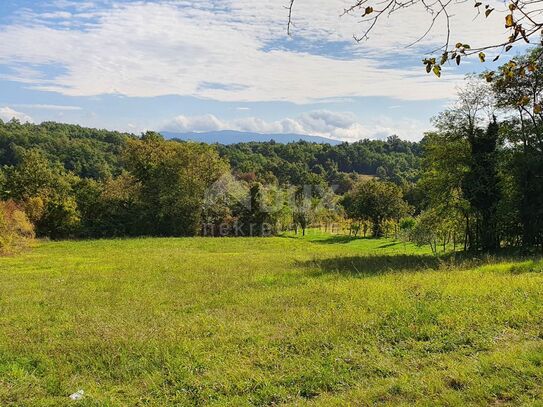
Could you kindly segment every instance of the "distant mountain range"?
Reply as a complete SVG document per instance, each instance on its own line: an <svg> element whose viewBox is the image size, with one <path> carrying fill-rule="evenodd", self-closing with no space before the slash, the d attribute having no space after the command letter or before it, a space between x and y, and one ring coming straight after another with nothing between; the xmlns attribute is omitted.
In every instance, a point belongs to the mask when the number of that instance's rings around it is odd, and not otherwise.
<svg viewBox="0 0 543 407"><path fill-rule="evenodd" d="M340 141L324 137L296 134L266 134L235 131L226 130L224 131L217 131L197 133L193 132L187 133L179 133L164 131L160 132L165 138L172 139L176 139L214 144L217 143L226 145L231 144L250 142L268 142L272 140L283 144L300 141L300 140L309 142L336 145L343 143Z"/></svg>

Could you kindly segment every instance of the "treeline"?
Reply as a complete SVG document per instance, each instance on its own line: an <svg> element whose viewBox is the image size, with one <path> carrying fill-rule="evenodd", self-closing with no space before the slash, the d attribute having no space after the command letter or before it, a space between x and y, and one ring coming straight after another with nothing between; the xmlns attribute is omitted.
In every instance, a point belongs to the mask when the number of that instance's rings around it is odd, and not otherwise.
<svg viewBox="0 0 543 407"><path fill-rule="evenodd" d="M22 124L14 120L6 123L0 122L0 200L10 203L10 208L18 208L34 226L36 235L53 239L134 236L189 236L199 234L224 235L258 235L275 233L280 229L291 228L304 230L315 222L329 224L343 219L343 210L338 204L339 196L350 190L361 178L376 176L405 184L416 177L420 161L418 144L405 142L393 137L386 141L369 141L333 146L301 142L284 145L272 142L217 146L165 140L157 133L148 133L140 137L134 135L56 123ZM12 214L5 210L3 216L12 219Z"/></svg>

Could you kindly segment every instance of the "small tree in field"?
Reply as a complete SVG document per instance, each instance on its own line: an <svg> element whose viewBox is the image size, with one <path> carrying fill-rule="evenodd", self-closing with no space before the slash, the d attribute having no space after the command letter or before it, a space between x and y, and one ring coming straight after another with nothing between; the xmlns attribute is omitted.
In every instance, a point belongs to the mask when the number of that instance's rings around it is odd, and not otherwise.
<svg viewBox="0 0 543 407"><path fill-rule="evenodd" d="M422 213L418 217L415 224L411 228L409 232L409 240L419 246L430 245L433 255L437 255L440 247L445 254L448 245L452 243L455 247L457 238L462 232L462 218L456 217L452 213L450 217L436 209L431 209Z"/></svg>
<svg viewBox="0 0 543 407"><path fill-rule="evenodd" d="M383 237L383 225L385 221L393 220L397 221L403 216L409 213L410 208L403 198L401 189L393 183L374 180L364 182L360 183L345 197L344 202L348 213L352 218L362 220L367 219L371 220L374 237Z"/></svg>
<svg viewBox="0 0 543 407"><path fill-rule="evenodd" d="M314 207L314 203L310 196L306 196L303 191L299 191L295 196L294 202L293 219L295 225L296 233L299 226L302 230L302 235L305 236L306 230L311 224L313 222L315 215Z"/></svg>

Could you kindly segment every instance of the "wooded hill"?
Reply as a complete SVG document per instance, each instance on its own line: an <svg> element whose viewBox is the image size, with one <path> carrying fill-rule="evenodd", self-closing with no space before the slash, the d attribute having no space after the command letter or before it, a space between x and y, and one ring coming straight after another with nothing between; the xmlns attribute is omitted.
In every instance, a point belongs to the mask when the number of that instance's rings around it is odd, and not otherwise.
<svg viewBox="0 0 543 407"><path fill-rule="evenodd" d="M226 145L216 145L219 155L227 159L234 173L254 173L268 181L273 180L283 184L299 185L321 183L336 183L342 180L341 173L371 175L397 182L414 181L417 177L420 166L421 147L419 143L406 142L396 137L390 137L387 141L375 140L365 140L353 143L345 143L335 146L302 141L285 144L270 142L255 142ZM51 163L60 163L65 169L82 178L103 179L119 174L125 167L120 159L121 153L128 139L137 139L136 135L112 131L81 127L77 125L49 122L45 122L39 125L14 121L6 123L0 122L0 166L16 165L20 160L21 153L25 150L39 149Z"/></svg>

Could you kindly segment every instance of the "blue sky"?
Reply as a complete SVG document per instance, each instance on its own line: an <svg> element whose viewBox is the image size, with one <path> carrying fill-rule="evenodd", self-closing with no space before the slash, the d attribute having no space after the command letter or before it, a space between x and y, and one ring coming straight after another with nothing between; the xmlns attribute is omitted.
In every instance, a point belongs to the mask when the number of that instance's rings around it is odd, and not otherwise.
<svg viewBox="0 0 543 407"><path fill-rule="evenodd" d="M472 60L460 67L447 67L441 80L426 74L420 62L425 52L442 44L445 32L436 29L414 48L405 47L420 35L429 19L423 10L413 9L397 19L389 18L367 42L356 44L351 37L363 30L357 19L339 15L348 0L297 0L292 38L287 38L285 0L158 0L154 1L116 0L55 0L46 2L29 0L1 0L0 9L0 119L7 120L12 117L35 122L50 120L135 132L147 130L198 131L229 129L270 133L290 132L321 135L351 141L364 138L382 138L395 133L405 139L420 140L424 131L431 128L430 119L450 102L465 73L489 68ZM481 41L502 34L496 21L473 22L472 4L470 15L458 17L453 23L462 28L462 38Z"/></svg>

